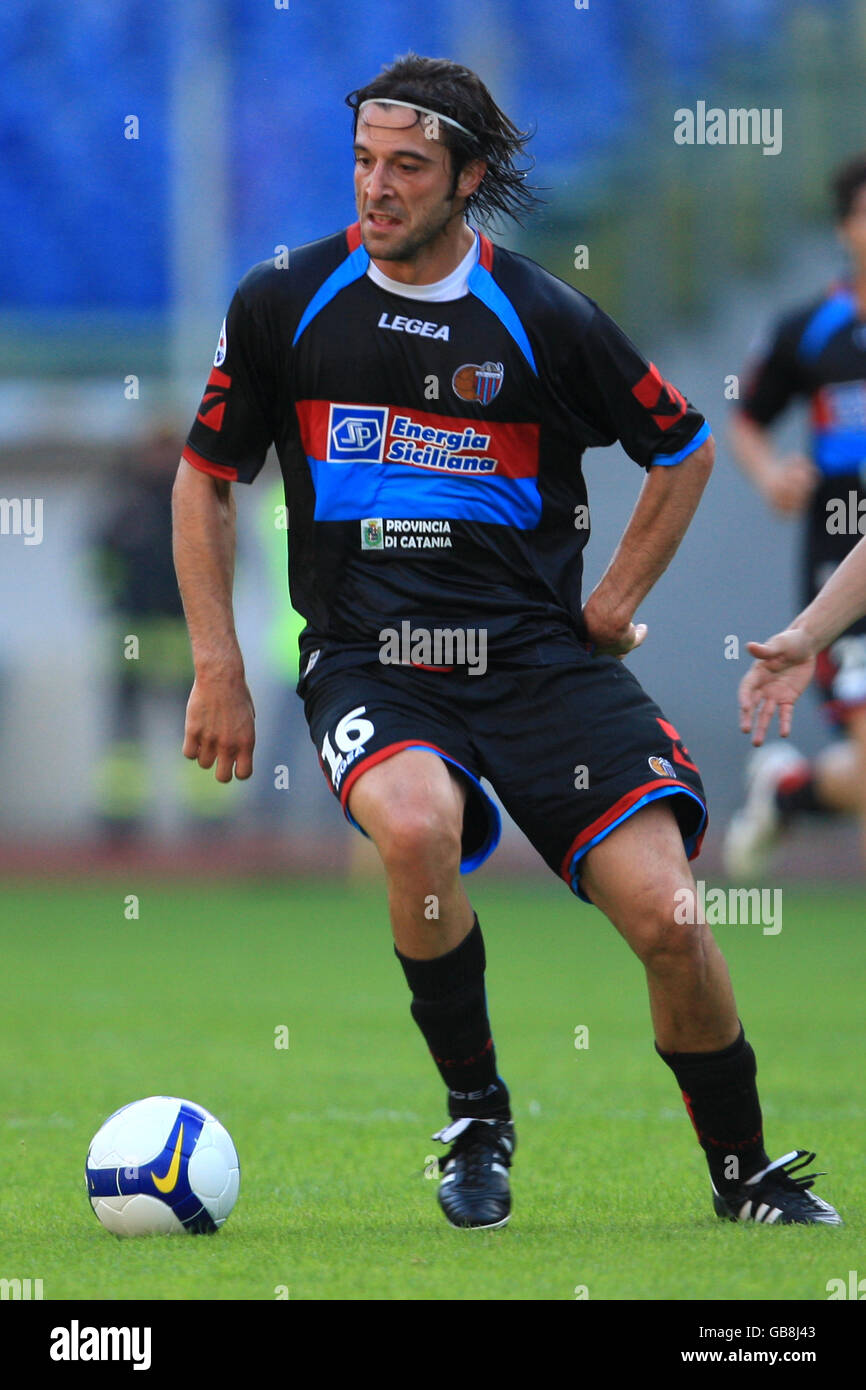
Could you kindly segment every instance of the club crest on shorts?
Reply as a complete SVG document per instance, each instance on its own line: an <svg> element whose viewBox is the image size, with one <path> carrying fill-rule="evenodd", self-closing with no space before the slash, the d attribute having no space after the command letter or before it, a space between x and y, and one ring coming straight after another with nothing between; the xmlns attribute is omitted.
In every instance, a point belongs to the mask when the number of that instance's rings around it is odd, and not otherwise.
<svg viewBox="0 0 866 1390"><path fill-rule="evenodd" d="M650 769L659 776L676 777L676 773L674 768L670 762L665 758L657 756L650 756L648 759Z"/></svg>
<svg viewBox="0 0 866 1390"><path fill-rule="evenodd" d="M455 371L452 378L452 389L461 399L487 405L499 394L504 378L504 364L487 361L483 365L471 364L464 364Z"/></svg>

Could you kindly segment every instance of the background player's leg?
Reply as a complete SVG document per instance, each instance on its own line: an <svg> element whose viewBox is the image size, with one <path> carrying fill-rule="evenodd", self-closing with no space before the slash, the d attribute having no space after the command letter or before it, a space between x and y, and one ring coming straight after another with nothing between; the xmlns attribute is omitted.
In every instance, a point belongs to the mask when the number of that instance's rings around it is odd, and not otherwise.
<svg viewBox="0 0 866 1390"><path fill-rule="evenodd" d="M859 818L862 862L866 865L866 709L859 709L852 712L846 720L846 728L849 738L843 743L829 745L815 759L813 765L813 779L816 798L822 806L838 811L856 814Z"/></svg>

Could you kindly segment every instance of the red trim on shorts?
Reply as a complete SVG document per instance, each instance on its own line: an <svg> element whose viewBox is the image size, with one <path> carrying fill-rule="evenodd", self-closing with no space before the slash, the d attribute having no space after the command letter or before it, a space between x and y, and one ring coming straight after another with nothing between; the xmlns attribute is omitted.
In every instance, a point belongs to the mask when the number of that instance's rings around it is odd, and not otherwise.
<svg viewBox="0 0 866 1390"><path fill-rule="evenodd" d="M361 773L399 752L412 748L422 748L426 750L433 750L448 761L449 755L428 740L413 739L402 741L389 745L366 757L358 764L352 768L344 781L339 794L340 803L346 812L349 792Z"/></svg>
<svg viewBox="0 0 866 1390"><path fill-rule="evenodd" d="M206 459L195 451L187 444L182 451L182 457L186 462L200 471L228 481L237 481L238 476L236 468L218 464Z"/></svg>
<svg viewBox="0 0 866 1390"><path fill-rule="evenodd" d="M571 866L574 856L580 849L619 819L627 810L649 792L656 788L665 787L678 787L699 800L698 794L695 789L679 779L665 778L658 778L628 792L577 836L564 857L560 873L567 884L571 886ZM697 839L693 852L689 857L694 860L699 854L707 823Z"/></svg>
<svg viewBox="0 0 866 1390"><path fill-rule="evenodd" d="M352 254L361 244L362 239L361 236L360 223L356 222L346 229L346 238L349 251Z"/></svg>
<svg viewBox="0 0 866 1390"><path fill-rule="evenodd" d="M828 699L822 702L822 709L825 715L830 722L844 726L850 717L866 707L866 699L851 701Z"/></svg>
<svg viewBox="0 0 866 1390"><path fill-rule="evenodd" d="M844 726L850 716L866 707L866 697L850 701L833 697L832 691L835 679L838 674L839 667L830 654L832 648L826 648L817 654L815 674L814 678L821 695L821 708L824 716L831 724Z"/></svg>
<svg viewBox="0 0 866 1390"><path fill-rule="evenodd" d="M789 794L801 790L812 778L812 768L810 763L804 762L803 766L793 770L780 777L776 785L776 793Z"/></svg>
<svg viewBox="0 0 866 1390"><path fill-rule="evenodd" d="M479 258L479 262L482 267L491 273L493 267L494 247L490 239L484 234L479 232L479 241L480 245Z"/></svg>

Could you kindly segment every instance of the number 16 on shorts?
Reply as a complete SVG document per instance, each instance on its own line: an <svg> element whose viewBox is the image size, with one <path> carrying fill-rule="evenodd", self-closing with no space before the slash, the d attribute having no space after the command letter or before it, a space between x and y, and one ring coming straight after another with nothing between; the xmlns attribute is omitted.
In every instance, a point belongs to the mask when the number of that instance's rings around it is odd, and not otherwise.
<svg viewBox="0 0 866 1390"><path fill-rule="evenodd" d="M339 791L340 785L347 770L366 750L366 745L375 733L373 722L365 717L367 706L361 705L351 710L340 719L333 731L335 749L331 742L330 731L326 732L321 749L322 762L330 767L332 783L335 791Z"/></svg>

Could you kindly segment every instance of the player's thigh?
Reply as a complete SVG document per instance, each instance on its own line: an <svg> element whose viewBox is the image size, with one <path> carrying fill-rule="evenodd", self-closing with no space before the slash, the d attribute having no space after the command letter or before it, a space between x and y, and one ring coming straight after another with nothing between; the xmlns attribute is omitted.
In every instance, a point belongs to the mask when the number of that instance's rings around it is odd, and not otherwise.
<svg viewBox="0 0 866 1390"><path fill-rule="evenodd" d="M588 855L645 807L664 801L669 809L662 822L674 819L688 856L697 852L706 822L706 808L700 775L677 731L627 668L616 659L583 657L571 664L515 675L508 690L500 692L481 744L486 773L510 815L548 864L580 897L588 898L580 883Z"/></svg>
<svg viewBox="0 0 866 1390"><path fill-rule="evenodd" d="M459 690L449 675L371 665L332 672L304 686L305 715L325 777L351 823L374 840L381 852L394 840L404 843L440 833L448 840L456 833L460 843L462 871L469 872L490 855L498 842L501 827L498 809L479 781L476 756L461 709Z"/></svg>
<svg viewBox="0 0 866 1390"><path fill-rule="evenodd" d="M459 852L466 795L466 782L438 754L413 747L400 752L367 768L362 767L348 794L348 808L353 818L382 851L397 845L422 847L425 839L436 841L453 841Z"/></svg>

